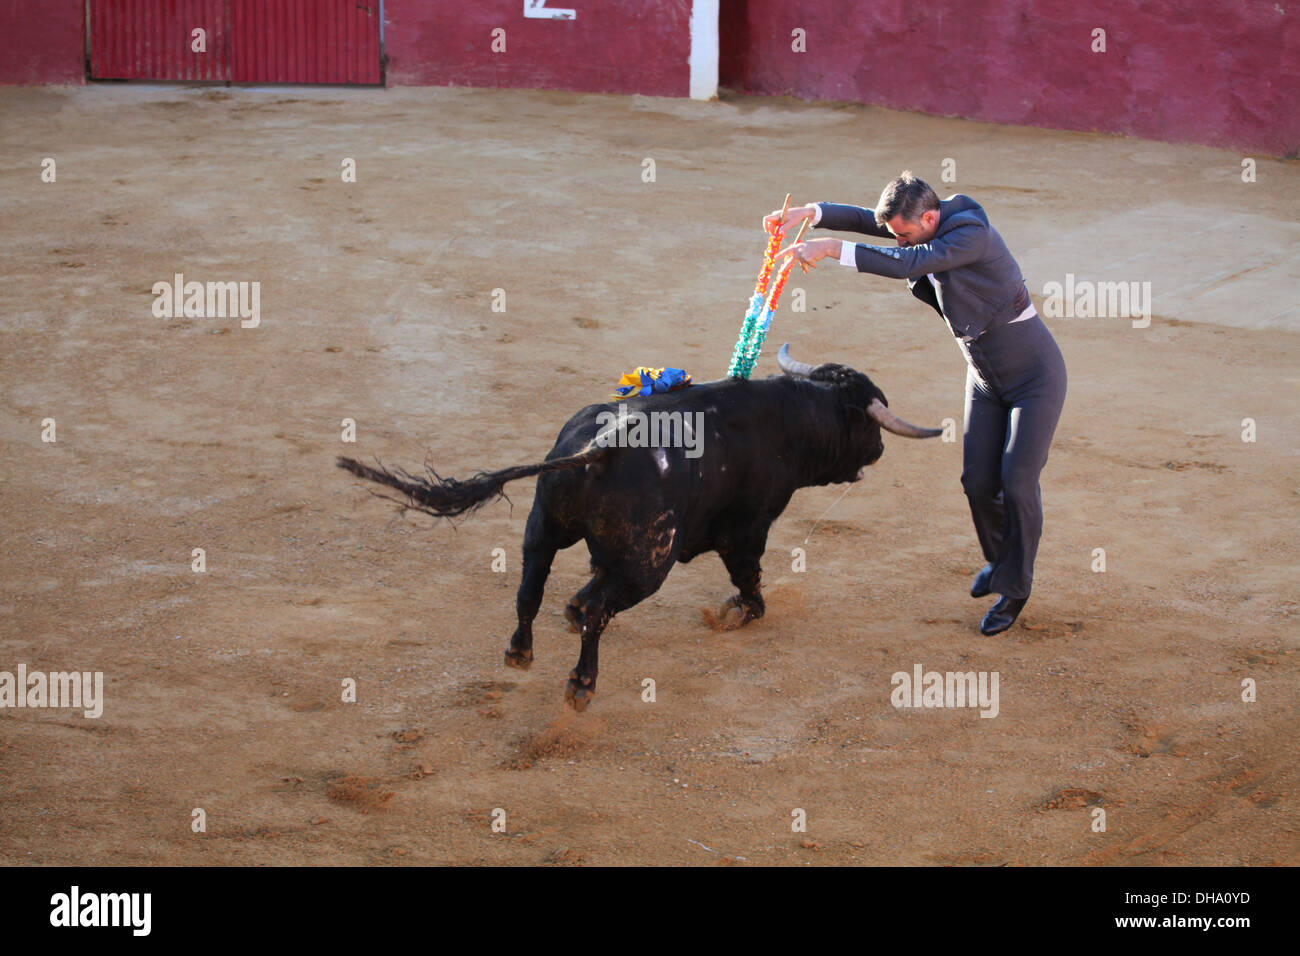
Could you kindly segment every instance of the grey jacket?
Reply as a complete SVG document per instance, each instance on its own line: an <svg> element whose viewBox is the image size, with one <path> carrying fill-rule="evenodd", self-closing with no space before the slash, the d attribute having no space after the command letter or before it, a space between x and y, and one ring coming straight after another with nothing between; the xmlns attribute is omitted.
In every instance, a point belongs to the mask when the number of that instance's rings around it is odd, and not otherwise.
<svg viewBox="0 0 1300 956"><path fill-rule="evenodd" d="M887 277L906 279L914 296L935 308L946 321L955 336L973 338L1018 316L1031 302L1019 267L980 205L966 195L958 194L940 202L940 223L935 237L928 243L910 247L878 246L860 243L855 246L857 270ZM856 206L822 202L818 228L862 233L882 238L894 238L886 228L877 224L873 210ZM933 284L926 276L933 274Z"/></svg>

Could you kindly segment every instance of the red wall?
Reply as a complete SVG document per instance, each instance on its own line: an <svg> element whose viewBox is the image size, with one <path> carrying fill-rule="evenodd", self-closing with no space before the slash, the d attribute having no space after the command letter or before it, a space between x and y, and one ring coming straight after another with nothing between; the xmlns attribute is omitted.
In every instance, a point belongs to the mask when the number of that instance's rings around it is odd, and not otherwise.
<svg viewBox="0 0 1300 956"><path fill-rule="evenodd" d="M547 6L577 10L577 18L569 21L525 19L523 0L385 0L385 43L389 59L387 79L391 85L432 85L547 88L592 92L638 93L647 95L688 96L691 0L547 0ZM491 52L492 30L499 26L506 31L506 53Z"/></svg>
<svg viewBox="0 0 1300 956"><path fill-rule="evenodd" d="M722 85L749 92L856 101L1006 123L1101 131L1285 155L1300 151L1300 9L1295 0L1126 0L854 0L804 8L787 0L722 0ZM389 84L546 88L674 96L687 96L690 0L548 0L549 5L577 8L576 21L525 20L521 0L387 0L384 11ZM84 83L84 0L0 0L0 84ZM1091 53L1091 30L1107 29L1107 53ZM791 52L790 31L805 28L808 53ZM491 30L505 28L507 52L491 53Z"/></svg>
<svg viewBox="0 0 1300 956"><path fill-rule="evenodd" d="M84 82L84 0L0 0L0 85L63 84L79 84Z"/></svg>
<svg viewBox="0 0 1300 956"><path fill-rule="evenodd" d="M1140 137L1288 154L1300 149L1300 4L1270 0L1126 0L877 0L851 4L795 5L786 0L722 0L722 85L746 92L866 102L904 109L1015 124L1132 134ZM791 52L791 30L806 29L806 54ZM1092 53L1092 29L1106 29L1106 53ZM749 37L740 50L726 40L726 35Z"/></svg>

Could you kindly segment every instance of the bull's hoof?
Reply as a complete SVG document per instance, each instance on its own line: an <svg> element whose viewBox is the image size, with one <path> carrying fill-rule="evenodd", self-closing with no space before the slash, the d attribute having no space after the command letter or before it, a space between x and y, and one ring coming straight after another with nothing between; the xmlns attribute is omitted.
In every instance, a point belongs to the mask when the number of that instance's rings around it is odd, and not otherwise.
<svg viewBox="0 0 1300 956"><path fill-rule="evenodd" d="M579 607L575 604L570 603L566 605L564 615L574 633L581 633L582 625L582 616Z"/></svg>
<svg viewBox="0 0 1300 956"><path fill-rule="evenodd" d="M595 692L593 687L583 685L580 681L572 678L566 682L565 697L565 702L577 712L583 712L593 700Z"/></svg>
<svg viewBox="0 0 1300 956"><path fill-rule="evenodd" d="M738 594L727 599L715 613L704 609L705 621L712 629L722 631L736 630L763 616L765 612L765 604L761 601L746 601Z"/></svg>
<svg viewBox="0 0 1300 956"><path fill-rule="evenodd" d="M505 653L505 662L507 666L525 670L529 668L533 659L533 654L531 650L516 650L512 648L508 648Z"/></svg>

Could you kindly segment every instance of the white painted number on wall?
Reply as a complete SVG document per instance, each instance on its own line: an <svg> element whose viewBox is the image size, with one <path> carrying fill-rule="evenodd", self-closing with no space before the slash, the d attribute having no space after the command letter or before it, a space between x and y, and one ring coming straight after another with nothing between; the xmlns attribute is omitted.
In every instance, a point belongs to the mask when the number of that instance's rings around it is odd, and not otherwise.
<svg viewBox="0 0 1300 956"><path fill-rule="evenodd" d="M547 8L545 0L524 0L524 14L526 18L549 19L565 19L569 20L576 19L576 9Z"/></svg>

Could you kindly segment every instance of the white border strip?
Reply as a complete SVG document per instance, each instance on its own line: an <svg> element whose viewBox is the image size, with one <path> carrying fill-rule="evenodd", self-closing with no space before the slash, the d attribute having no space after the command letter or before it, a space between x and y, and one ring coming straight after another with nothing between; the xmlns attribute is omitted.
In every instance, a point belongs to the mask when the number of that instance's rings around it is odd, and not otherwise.
<svg viewBox="0 0 1300 956"><path fill-rule="evenodd" d="M719 48L719 0L693 0L690 20L689 93L691 99L708 100L716 98L718 90Z"/></svg>

